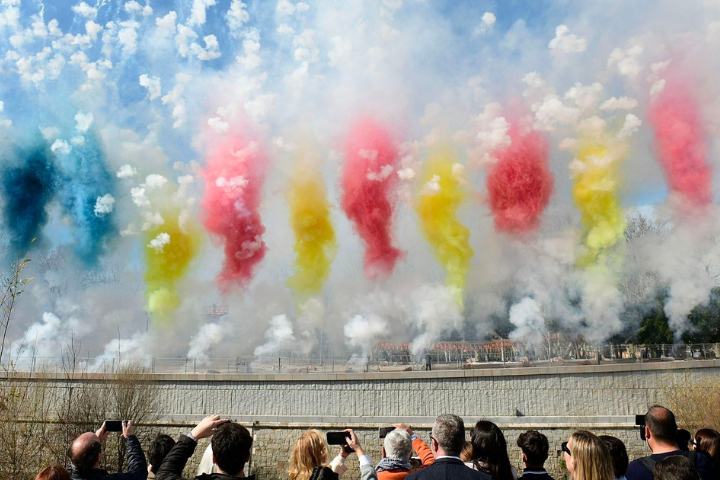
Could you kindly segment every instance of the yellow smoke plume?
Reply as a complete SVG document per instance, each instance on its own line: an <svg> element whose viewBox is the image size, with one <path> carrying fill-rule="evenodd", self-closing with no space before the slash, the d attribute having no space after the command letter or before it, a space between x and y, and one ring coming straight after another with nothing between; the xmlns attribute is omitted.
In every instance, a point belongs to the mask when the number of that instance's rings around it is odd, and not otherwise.
<svg viewBox="0 0 720 480"><path fill-rule="evenodd" d="M462 305L463 293L473 251L469 242L469 230L457 219L457 211L467 195L462 183L463 169L450 149L441 149L433 152L426 161L422 176L422 185L416 205L416 210L420 219L423 231L436 256L447 272L446 283L454 289L458 303Z"/></svg>
<svg viewBox="0 0 720 480"><path fill-rule="evenodd" d="M145 248L146 266L145 279L147 287L147 309L156 319L165 320L180 304L180 298L176 289L176 284L185 274L200 245L200 233L194 226L181 225L178 211L170 211L163 215L165 222L145 232Z"/></svg>
<svg viewBox="0 0 720 480"><path fill-rule="evenodd" d="M289 286L301 297L311 296L319 293L329 273L336 251L336 239L330 216L330 207L320 171L313 163L302 160L298 162L289 186L288 195L290 210L290 221L295 237L295 273L288 281Z"/></svg>
<svg viewBox="0 0 720 480"><path fill-rule="evenodd" d="M583 138L579 141L576 158L571 165L573 184L572 192L575 203L580 212L584 233L584 244L585 250L578 262L581 266L588 266L597 262L598 258L603 252L612 247L623 237L625 228L625 219L620 203L618 192L620 185L618 169L619 163L625 156L624 145L600 135L589 138Z"/></svg>

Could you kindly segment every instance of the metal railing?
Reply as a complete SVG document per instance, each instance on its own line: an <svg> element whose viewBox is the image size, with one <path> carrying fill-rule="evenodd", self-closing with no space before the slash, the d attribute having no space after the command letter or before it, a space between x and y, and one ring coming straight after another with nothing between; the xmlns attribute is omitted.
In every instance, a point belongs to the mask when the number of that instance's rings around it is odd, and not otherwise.
<svg viewBox="0 0 720 480"><path fill-rule="evenodd" d="M307 356L280 353L276 355L252 356L221 356L198 359L179 357L127 357L119 354L111 359L100 361L95 357L76 357L69 363L67 358L35 356L25 356L14 360L11 365L4 365L5 369L20 372L68 373L75 372L115 372L131 366L148 373L191 374L226 374L323 373L440 370L471 368L488 368L577 363L591 364L706 359L720 359L720 343L704 344L666 344L652 345L610 344L597 347L583 344L559 343L530 351L507 342L500 345L460 342L443 342L440 348L432 349L421 355L414 355L407 351L399 350L376 349L367 355L340 355Z"/></svg>

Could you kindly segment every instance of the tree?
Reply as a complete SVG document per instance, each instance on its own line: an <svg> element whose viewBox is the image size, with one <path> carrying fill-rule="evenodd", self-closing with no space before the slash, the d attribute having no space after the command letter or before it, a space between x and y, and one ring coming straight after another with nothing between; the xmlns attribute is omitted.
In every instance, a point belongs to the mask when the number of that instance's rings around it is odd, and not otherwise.
<svg viewBox="0 0 720 480"><path fill-rule="evenodd" d="M10 274L3 274L0 278L0 330L2 330L2 339L0 343L0 364L1 366L4 353L7 334L13 315L15 306L19 296L23 293L24 289L30 282L30 278L24 277L23 272L31 260L26 257L10 265Z"/></svg>

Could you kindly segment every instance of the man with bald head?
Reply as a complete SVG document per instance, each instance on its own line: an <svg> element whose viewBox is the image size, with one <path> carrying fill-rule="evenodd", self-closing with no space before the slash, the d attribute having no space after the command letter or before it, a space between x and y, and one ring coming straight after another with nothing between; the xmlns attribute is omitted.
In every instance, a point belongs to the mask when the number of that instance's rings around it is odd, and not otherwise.
<svg viewBox="0 0 720 480"><path fill-rule="evenodd" d="M71 476L72 480L147 480L147 468L145 456L138 440L134 433L134 425L129 421L122 421L122 437L126 440L127 452L127 472L110 474L102 469L98 468L103 445L108 434L105 423L95 432L87 432L80 435L72 442L69 452L72 465Z"/></svg>
<svg viewBox="0 0 720 480"><path fill-rule="evenodd" d="M648 446L652 453L651 455L634 460L628 466L626 474L627 480L654 480L655 465L668 457L679 456L687 457L691 464L695 466L701 480L715 480L717 476L712 460L704 454L684 451L679 448L677 439L678 430L674 414L668 409L659 405L653 405L648 410L645 416L644 435Z"/></svg>

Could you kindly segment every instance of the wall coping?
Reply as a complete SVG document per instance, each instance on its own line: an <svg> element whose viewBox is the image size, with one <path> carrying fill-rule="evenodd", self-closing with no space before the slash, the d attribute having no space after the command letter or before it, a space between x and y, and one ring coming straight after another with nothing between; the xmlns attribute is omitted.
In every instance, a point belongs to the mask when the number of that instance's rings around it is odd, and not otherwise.
<svg viewBox="0 0 720 480"><path fill-rule="evenodd" d="M679 360L655 362L620 363L608 363L596 365L568 365L475 368L452 370L414 371L329 373L234 374L224 373L217 374L209 373L144 373L134 378L130 376L122 377L140 382L161 383L167 382L180 383L236 382L257 383L261 382L314 383L343 381L404 380L430 380L464 378L483 378L558 375L574 375L650 371L685 370L720 367L720 358L711 360ZM53 373L1 372L0 380L44 380L53 382L58 381L112 381L115 375L103 373L77 373L73 374Z"/></svg>

